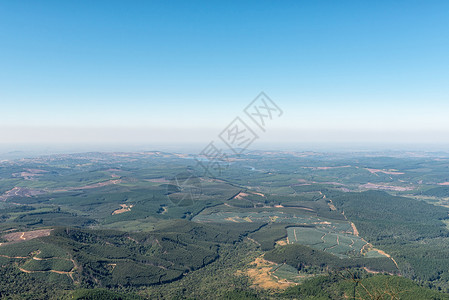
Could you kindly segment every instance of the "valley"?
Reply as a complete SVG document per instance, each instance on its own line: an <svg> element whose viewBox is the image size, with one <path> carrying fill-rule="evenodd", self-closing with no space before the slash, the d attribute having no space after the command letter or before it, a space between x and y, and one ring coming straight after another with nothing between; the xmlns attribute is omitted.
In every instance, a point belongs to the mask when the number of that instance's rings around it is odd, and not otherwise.
<svg viewBox="0 0 449 300"><path fill-rule="evenodd" d="M446 299L449 291L449 235L446 185L449 156L430 154L422 158L408 158L399 153L350 154L265 152L253 151L239 157L218 178L206 176L188 155L159 152L119 153L90 153L44 156L36 158L4 161L0 164L0 268L3 275L16 279L0 283L0 294L19 288L21 294L34 293L43 299L51 296L46 291L50 283L57 283L60 289L54 296L61 298L90 293L117 293L133 299L149 297L163 299L162 295L186 298L214 292L231 299L272 298L286 299L315 280L325 280L327 293L337 299L354 280L347 274L355 274L362 280L404 281L411 289L434 295L439 299ZM219 273L231 285L219 287L214 285ZM198 280L199 284L186 287L191 280Z"/></svg>

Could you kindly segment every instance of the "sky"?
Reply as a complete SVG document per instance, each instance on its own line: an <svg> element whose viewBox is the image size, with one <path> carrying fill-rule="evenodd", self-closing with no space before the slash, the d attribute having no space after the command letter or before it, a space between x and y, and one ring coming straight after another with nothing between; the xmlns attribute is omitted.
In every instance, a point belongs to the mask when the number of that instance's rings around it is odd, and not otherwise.
<svg viewBox="0 0 449 300"><path fill-rule="evenodd" d="M449 144L449 1L324 1L0 1L0 144L13 148L29 144L58 145L99 144L143 145L205 143L213 139L237 116L245 117L243 110L262 90L284 111L281 117L270 120L266 132L257 131L261 144L358 143Z"/></svg>

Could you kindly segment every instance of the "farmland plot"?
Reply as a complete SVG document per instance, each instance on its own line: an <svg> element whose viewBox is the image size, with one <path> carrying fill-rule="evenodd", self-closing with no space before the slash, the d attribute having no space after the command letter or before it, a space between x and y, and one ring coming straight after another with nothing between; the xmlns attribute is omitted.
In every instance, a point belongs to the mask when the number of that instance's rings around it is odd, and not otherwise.
<svg viewBox="0 0 449 300"><path fill-rule="evenodd" d="M287 227L288 239L290 243L297 243L330 253L342 258L353 256L360 254L362 249L367 243L357 236L346 233L329 231L322 228L298 227Z"/></svg>

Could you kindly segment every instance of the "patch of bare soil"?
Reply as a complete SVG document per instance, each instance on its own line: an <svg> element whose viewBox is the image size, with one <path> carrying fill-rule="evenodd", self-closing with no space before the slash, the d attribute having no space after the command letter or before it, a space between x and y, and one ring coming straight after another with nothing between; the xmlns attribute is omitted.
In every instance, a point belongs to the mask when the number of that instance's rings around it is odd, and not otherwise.
<svg viewBox="0 0 449 300"><path fill-rule="evenodd" d="M370 269L366 267L363 267L363 269L368 273L375 274L382 273L379 271L375 271Z"/></svg>
<svg viewBox="0 0 449 300"><path fill-rule="evenodd" d="M414 187L406 187L387 185L380 184L366 183L368 184L360 185L361 190L362 189L373 189L382 190L401 191L409 191L414 189Z"/></svg>
<svg viewBox="0 0 449 300"><path fill-rule="evenodd" d="M23 172L11 174L14 176L12 177L21 177L26 180L32 180L37 176L41 176L43 172L44 173L48 173L48 171L39 169L25 169L25 171Z"/></svg>
<svg viewBox="0 0 449 300"><path fill-rule="evenodd" d="M110 180L102 182L89 185L87 185L79 187L71 187L60 189L52 190L52 192L63 192L76 190L91 189L107 186L109 185L113 185L121 183L123 181L120 179L113 179L111 180Z"/></svg>
<svg viewBox="0 0 449 300"><path fill-rule="evenodd" d="M315 212L316 211L312 209L307 207L295 205L285 205L284 207L294 208L307 211L311 212Z"/></svg>
<svg viewBox="0 0 449 300"><path fill-rule="evenodd" d="M277 244L275 245L284 246L288 244L288 238L280 240L279 240L275 242Z"/></svg>
<svg viewBox="0 0 449 300"><path fill-rule="evenodd" d="M244 192L242 192L238 193L236 196L235 195L233 199L238 199L240 200L249 195L250 194L248 194Z"/></svg>
<svg viewBox="0 0 449 300"><path fill-rule="evenodd" d="M41 230L37 230L25 232L15 232L6 234L2 237L4 238L10 243L18 242L38 238L38 237L49 236L51 232L54 229L39 229Z"/></svg>
<svg viewBox="0 0 449 300"><path fill-rule="evenodd" d="M261 193L257 192L239 192L238 194L231 198L232 199L236 199L240 200L245 198L243 197L246 197L250 195L249 193L256 195L258 195L264 197L265 197L265 195Z"/></svg>
<svg viewBox="0 0 449 300"><path fill-rule="evenodd" d="M260 246L260 243L257 241L249 237L247 237L247 239L259 246Z"/></svg>
<svg viewBox="0 0 449 300"><path fill-rule="evenodd" d="M162 210L163 211L159 214L164 214L168 211L167 206L163 205L165 206L161 206Z"/></svg>
<svg viewBox="0 0 449 300"><path fill-rule="evenodd" d="M29 273L50 272L56 273L59 274L63 274L68 275L73 273L71 272L59 271L55 270L41 271L32 271L26 270L22 268L19 267L19 268L22 272Z"/></svg>
<svg viewBox="0 0 449 300"><path fill-rule="evenodd" d="M348 168L352 166L349 165L344 165L346 166L341 166L325 167L302 167L306 169L317 170L327 170L343 168Z"/></svg>
<svg viewBox="0 0 449 300"><path fill-rule="evenodd" d="M0 195L0 201L6 201L8 198L17 196L18 197L30 197L46 193L40 190L27 188L19 187L14 187L14 188Z"/></svg>
<svg viewBox="0 0 449 300"><path fill-rule="evenodd" d="M373 174L380 173L386 174L389 175L401 175L405 174L405 173L397 171L398 170L388 170L374 169L366 168L369 172Z"/></svg>
<svg viewBox="0 0 449 300"><path fill-rule="evenodd" d="M353 230L353 233L355 236L359 236L359 233L354 223L351 222L351 226Z"/></svg>
<svg viewBox="0 0 449 300"><path fill-rule="evenodd" d="M333 224L327 221L321 221L319 222L313 222L312 224L329 225Z"/></svg>
<svg viewBox="0 0 449 300"><path fill-rule="evenodd" d="M337 211L337 210L331 199L329 199L328 205L331 210L333 211ZM326 198L325 194L323 197L324 198Z"/></svg>
<svg viewBox="0 0 449 300"><path fill-rule="evenodd" d="M131 209L133 206L134 205L120 204L121 208L122 209L118 209L112 212L112 215L119 214L129 211L131 211Z"/></svg>
<svg viewBox="0 0 449 300"><path fill-rule="evenodd" d="M2 255L1 255L0 256L1 257L9 258L20 259L24 259L29 257L12 256Z"/></svg>
<svg viewBox="0 0 449 300"><path fill-rule="evenodd" d="M252 287L256 288L267 289L285 289L292 285L295 285L295 283L280 281L271 274L272 268L277 265L272 262L266 260L261 257L257 257L251 265L252 266L245 271L246 275L251 278L252 282ZM240 275L243 272L239 272Z"/></svg>

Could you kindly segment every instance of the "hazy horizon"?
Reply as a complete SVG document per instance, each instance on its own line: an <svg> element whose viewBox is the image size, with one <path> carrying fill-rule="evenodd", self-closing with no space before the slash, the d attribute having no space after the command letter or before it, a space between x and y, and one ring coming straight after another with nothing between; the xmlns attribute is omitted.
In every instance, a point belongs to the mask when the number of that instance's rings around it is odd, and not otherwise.
<svg viewBox="0 0 449 300"><path fill-rule="evenodd" d="M82 153L95 152L140 152L159 151L173 153L182 153L196 155L206 147L207 143L178 144L84 144L83 143L70 145L64 144L34 144L10 145L0 144L0 160L11 160L36 157L49 155ZM425 153L431 156L443 154L444 157L449 156L449 144L420 144L352 143L285 143L281 144L269 143L260 143L246 149L243 153L249 153L255 151L303 152L332 153L381 153L387 156L394 156L397 154L416 153L414 154ZM232 153L230 150L223 148L227 153Z"/></svg>

